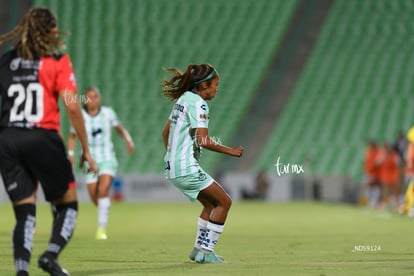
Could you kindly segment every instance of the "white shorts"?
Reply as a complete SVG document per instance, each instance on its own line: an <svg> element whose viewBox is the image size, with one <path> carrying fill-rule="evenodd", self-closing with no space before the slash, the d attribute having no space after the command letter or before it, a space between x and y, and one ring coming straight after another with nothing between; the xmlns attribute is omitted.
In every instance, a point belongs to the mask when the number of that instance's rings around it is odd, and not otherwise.
<svg viewBox="0 0 414 276"><path fill-rule="evenodd" d="M199 172L183 176L181 176L171 179L169 179L184 195L188 197L190 201L195 201L197 198L200 191L208 187L216 181L213 178L203 170L199 167Z"/></svg>
<svg viewBox="0 0 414 276"><path fill-rule="evenodd" d="M92 173L88 173L85 178L86 183L88 184L92 184L97 182L98 181L98 177L102 175L110 175L115 178L117 172L118 164L116 160L105 160L97 163L98 170L98 174L96 176Z"/></svg>

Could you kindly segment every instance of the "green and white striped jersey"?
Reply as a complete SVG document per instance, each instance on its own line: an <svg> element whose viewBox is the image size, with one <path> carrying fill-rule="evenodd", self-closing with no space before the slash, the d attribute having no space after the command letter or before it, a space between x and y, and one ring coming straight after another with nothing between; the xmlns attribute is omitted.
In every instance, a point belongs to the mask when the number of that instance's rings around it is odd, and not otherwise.
<svg viewBox="0 0 414 276"><path fill-rule="evenodd" d="M116 114L112 108L101 105L99 113L94 116L92 116L83 109L82 110L90 151L93 157L97 163L104 161L116 161L116 157L112 141L111 134L112 128L120 124ZM75 130L71 126L71 132L75 134Z"/></svg>
<svg viewBox="0 0 414 276"><path fill-rule="evenodd" d="M196 128L208 128L209 114L209 109L207 103L197 94L188 90L177 100L169 118L171 122L169 134L167 151L164 160L165 161L166 177L169 179L187 175L198 172L201 149L194 138Z"/></svg>

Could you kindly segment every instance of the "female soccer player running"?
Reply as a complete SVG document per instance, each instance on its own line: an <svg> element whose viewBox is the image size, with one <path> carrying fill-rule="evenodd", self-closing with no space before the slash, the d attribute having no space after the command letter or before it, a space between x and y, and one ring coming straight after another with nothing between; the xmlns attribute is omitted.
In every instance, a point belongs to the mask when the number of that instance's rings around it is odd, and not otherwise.
<svg viewBox="0 0 414 276"><path fill-rule="evenodd" d="M204 206L198 220L198 228L194 248L190 253L189 258L199 263L222 263L225 261L219 256L215 255L214 248L224 228L225 221L232 202L230 197L216 181L199 166L200 155L203 148L237 157L241 156L244 149L240 146L232 148L221 145L210 138L208 133L209 109L206 101L214 98L218 90L219 76L215 68L208 64L189 65L184 73L174 68L165 69L172 74L172 79L163 79L163 91L165 96L175 102L170 116L162 132L163 141L166 150L165 161L165 167L166 177L192 201L197 200Z"/></svg>
<svg viewBox="0 0 414 276"><path fill-rule="evenodd" d="M86 181L90 197L92 201L98 208L98 228L96 234L96 239L101 240L107 239L106 227L108 221L110 205L110 200L109 193L112 182L117 170L118 164L111 138L111 131L113 127L126 142L129 153L133 153L135 149L134 144L128 132L119 122L116 114L112 108L105 106L101 106L101 98L98 89L93 87L88 87L85 92L83 115L90 148L92 155L96 161L99 171L98 176L91 174L86 174ZM73 127L70 132L68 143L68 151L72 164L74 151L76 134Z"/></svg>
<svg viewBox="0 0 414 276"><path fill-rule="evenodd" d="M74 74L69 56L58 51L63 47L63 41L58 37L57 20L54 14L47 8L33 8L27 12L23 19L10 33L0 36L0 45L12 40L18 40L14 48L3 55L0 60L0 169L5 188L13 205L16 222L12 236L15 268L18 276L28 275L36 217L36 196L37 180L41 184L47 201L52 202L56 209L48 247L38 259L38 265L52 275L69 275L57 262L58 256L67 244L73 233L77 221L78 204L74 178L71 165L67 158L64 144L58 133L60 126L58 101L59 97L64 101L68 116L80 139L82 149L81 166L86 160L89 165L88 171L97 173L97 168L89 150L80 105L75 101L65 102L66 98L76 98L76 86Z"/></svg>

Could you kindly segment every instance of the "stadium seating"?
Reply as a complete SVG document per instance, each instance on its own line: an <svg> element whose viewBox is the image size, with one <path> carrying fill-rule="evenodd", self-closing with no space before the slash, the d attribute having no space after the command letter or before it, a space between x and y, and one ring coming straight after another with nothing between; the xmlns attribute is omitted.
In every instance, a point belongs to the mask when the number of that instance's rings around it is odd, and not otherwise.
<svg viewBox="0 0 414 276"><path fill-rule="evenodd" d="M72 58L77 77L78 85L81 91L91 84L98 86L101 90L104 104L114 107L125 127L129 129L137 147L135 156L129 156L122 140L115 136L116 151L120 160L120 173L136 172L141 173L163 172L163 160L164 150L160 134L170 112L171 104L161 94L160 80L168 75L160 69L164 67L177 67L183 69L190 63L210 63L217 67L221 75L219 96L210 103L211 120L210 134L220 139L224 144L229 141L277 47L297 1L293 0L243 0L194 1L190 0L156 0L152 1L138 0L90 0L86 1L78 0L68 1L36 0L34 4L51 7L57 13L61 29L70 32L68 39L68 51ZM203 165L208 170L214 168L218 155L213 153L203 155ZM63 132L67 134L67 118L63 116Z"/></svg>
<svg viewBox="0 0 414 276"><path fill-rule="evenodd" d="M355 181L361 180L364 149L368 139L375 139L381 142L392 142L401 130L406 131L414 122L414 115L411 107L413 86L412 78L409 73L414 65L412 51L414 42L412 35L414 28L408 10L413 10L414 5L413 1L344 0L335 1L319 35L317 43L285 108L255 165L255 169L267 168L271 170L277 156L287 162L305 164L305 172L318 176L335 175L347 175Z"/></svg>
<svg viewBox="0 0 414 276"><path fill-rule="evenodd" d="M137 145L136 156L129 156L120 137L114 137L121 173L135 172L148 173L163 171L163 150L160 133L172 106L161 94L160 80L168 75L160 69L164 66L185 69L186 64L209 62L217 67L222 77L218 97L210 103L211 117L210 133L225 143L230 141L275 51L298 1L272 0L220 0L216 1L166 0L126 0L112 1L108 0L70 1L35 0L33 4L51 7L58 15L61 29L69 32L67 49L73 60L80 91L92 84L101 88L104 104L113 106L125 127L129 129ZM317 43L285 107L253 168L273 170L278 155L285 162L305 164L305 173L315 175L347 175L360 181L363 153L368 138L382 142L394 140L399 131L406 131L413 123L414 115L411 106L413 83L408 73L414 66L412 51L414 42L412 35L414 29L408 12L414 8L413 1L353 0L336 0L318 36ZM207 170L214 169L218 154L204 154L203 163ZM67 118L62 114L63 133L67 134L68 127Z"/></svg>

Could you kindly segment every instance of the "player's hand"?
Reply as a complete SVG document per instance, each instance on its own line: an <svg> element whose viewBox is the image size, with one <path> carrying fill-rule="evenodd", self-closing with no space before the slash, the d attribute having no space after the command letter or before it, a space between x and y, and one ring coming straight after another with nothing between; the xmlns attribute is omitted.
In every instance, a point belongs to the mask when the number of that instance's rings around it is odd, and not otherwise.
<svg viewBox="0 0 414 276"><path fill-rule="evenodd" d="M69 160L72 165L73 168L74 162L74 156L73 155L69 155Z"/></svg>
<svg viewBox="0 0 414 276"><path fill-rule="evenodd" d="M129 154L130 153L131 154L135 152L135 147L133 143L132 142L128 142L127 145Z"/></svg>
<svg viewBox="0 0 414 276"><path fill-rule="evenodd" d="M83 151L80 162L80 167L81 169L85 169L87 172L88 173L93 173L97 176L98 170L97 166L92 156L89 151ZM87 162L87 165L84 163Z"/></svg>
<svg viewBox="0 0 414 276"><path fill-rule="evenodd" d="M241 157L243 153L244 148L242 146L238 146L233 148L232 147L232 151L231 155L237 157Z"/></svg>

